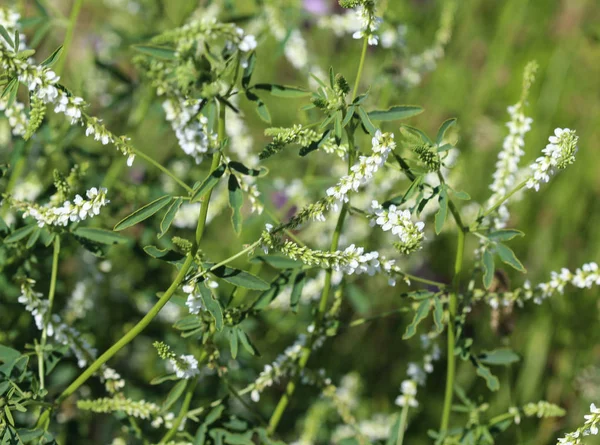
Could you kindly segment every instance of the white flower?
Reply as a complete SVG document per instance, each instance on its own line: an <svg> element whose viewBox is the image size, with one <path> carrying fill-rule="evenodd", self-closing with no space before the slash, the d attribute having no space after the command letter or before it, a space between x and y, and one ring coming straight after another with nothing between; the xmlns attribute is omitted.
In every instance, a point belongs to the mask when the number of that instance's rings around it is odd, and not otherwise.
<svg viewBox="0 0 600 445"><path fill-rule="evenodd" d="M248 34L249 35L245 35L239 45L239 49L244 52L248 52L254 50L257 46L257 42L255 36Z"/></svg>
<svg viewBox="0 0 600 445"><path fill-rule="evenodd" d="M411 214L409 210L402 210L392 204L386 210L374 199L371 205L372 216L371 214L371 226L379 225L383 231L391 231L393 235L398 235L400 242L397 246L405 253L409 253L419 248L424 237L423 231L424 227L424 223L420 221L413 223L411 219Z"/></svg>
<svg viewBox="0 0 600 445"><path fill-rule="evenodd" d="M401 385L401 389L402 395L398 396L395 401L396 405L403 407L407 406L415 408L418 407L418 403L416 399L417 389L417 383L413 380L404 380Z"/></svg>
<svg viewBox="0 0 600 445"><path fill-rule="evenodd" d="M557 170L564 169L575 161L575 154L577 150L577 144L578 138L573 130L557 128L554 131L554 135L549 137L549 143L542 151L544 156L538 157L530 167L532 171L532 176L527 183L527 188L533 188L538 191L541 183L548 182L551 176L555 174Z"/></svg>
<svg viewBox="0 0 600 445"><path fill-rule="evenodd" d="M195 376L199 374L198 364L198 360L192 355L182 355L177 358L171 359L170 358L170 362L178 378L188 379Z"/></svg>

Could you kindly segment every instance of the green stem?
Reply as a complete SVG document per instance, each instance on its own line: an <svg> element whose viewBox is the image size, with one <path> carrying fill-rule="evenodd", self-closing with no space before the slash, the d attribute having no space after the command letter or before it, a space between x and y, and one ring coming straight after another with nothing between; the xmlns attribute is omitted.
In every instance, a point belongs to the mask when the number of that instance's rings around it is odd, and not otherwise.
<svg viewBox="0 0 600 445"><path fill-rule="evenodd" d="M138 156L164 173L172 179L189 193L193 192L193 189L186 184L180 179L172 172L161 164L146 154L137 149L133 148L133 152Z"/></svg>
<svg viewBox="0 0 600 445"><path fill-rule="evenodd" d="M188 382L183 402L178 415L174 421L172 426L163 437L159 443L159 445L166 444L177 432L183 420L187 415L194 391L198 381L196 377L190 382Z"/></svg>
<svg viewBox="0 0 600 445"><path fill-rule="evenodd" d="M445 283L435 281L420 277L404 272L400 270L395 270L396 273L410 280L437 287L437 288L442 289L446 287Z"/></svg>
<svg viewBox="0 0 600 445"><path fill-rule="evenodd" d="M480 216L479 221L483 220L498 208L507 200L519 191L524 188L527 183L529 178L519 184L512 190L503 196Z"/></svg>
<svg viewBox="0 0 600 445"><path fill-rule="evenodd" d="M71 45L73 38L75 26L84 0L74 0L73 4L69 18L69 24L66 32L65 37L63 44L63 54L58 61L54 70L57 75L61 75L65 65L67 55Z"/></svg>
<svg viewBox="0 0 600 445"><path fill-rule="evenodd" d="M60 237L56 234L54 240L53 258L50 285L48 296L48 305L46 314L44 318L42 332L41 341L38 353L38 369L41 390L45 388L44 357L44 353L47 341L47 327L51 316L56 286L58 267L58 263L60 248Z"/></svg>
<svg viewBox="0 0 600 445"><path fill-rule="evenodd" d="M409 409L409 405L407 401L404 405L401 413L401 417L398 429L396 445L402 445L404 440L405 431L406 431L408 413Z"/></svg>
<svg viewBox="0 0 600 445"><path fill-rule="evenodd" d="M443 434L447 433L452 403L456 364L455 359L455 334L454 325L457 309L457 298L459 290L464 252L465 238L465 230L459 230L458 233L457 251L455 260L453 284L453 291L450 295L449 300L448 340L447 347L447 370L445 394L440 431Z"/></svg>
<svg viewBox="0 0 600 445"><path fill-rule="evenodd" d="M189 253L184 262L175 279L159 300L139 322L119 340L98 358L72 383L61 393L57 400L57 404L63 401L72 394L96 372L105 363L130 342L145 329L169 300L184 279L193 262L193 256Z"/></svg>
<svg viewBox="0 0 600 445"><path fill-rule="evenodd" d="M368 39L365 37L363 40L363 45L359 64L356 78L353 90L352 97L352 102L356 98L361 78L367 51L368 45Z"/></svg>
<svg viewBox="0 0 600 445"><path fill-rule="evenodd" d="M208 211L209 203L212 193L212 188L205 196L202 202L200 217L201 224L199 223L196 230L196 246L198 246L203 235ZM226 111L226 107L223 103L219 103L218 138L220 143L224 141L226 136L225 129ZM216 152L213 156L210 171L214 171L219 166L221 159L221 152Z"/></svg>

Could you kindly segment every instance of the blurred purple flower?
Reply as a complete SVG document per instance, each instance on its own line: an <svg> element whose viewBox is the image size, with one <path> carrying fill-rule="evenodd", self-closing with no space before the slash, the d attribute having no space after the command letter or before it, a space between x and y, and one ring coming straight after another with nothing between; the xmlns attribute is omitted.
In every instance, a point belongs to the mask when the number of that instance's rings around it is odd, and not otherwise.
<svg viewBox="0 0 600 445"><path fill-rule="evenodd" d="M304 0L303 3L304 9L308 12L317 15L327 15L330 11L330 0Z"/></svg>

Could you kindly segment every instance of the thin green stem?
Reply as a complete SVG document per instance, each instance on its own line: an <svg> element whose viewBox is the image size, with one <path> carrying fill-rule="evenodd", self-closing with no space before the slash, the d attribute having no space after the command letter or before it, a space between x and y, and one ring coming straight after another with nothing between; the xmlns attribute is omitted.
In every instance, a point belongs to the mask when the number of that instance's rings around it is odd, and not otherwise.
<svg viewBox="0 0 600 445"><path fill-rule="evenodd" d="M437 287L437 288L442 289L448 286L444 283L431 280L410 274L399 270L395 270L396 273L408 279L409 280Z"/></svg>
<svg viewBox="0 0 600 445"><path fill-rule="evenodd" d="M498 208L507 200L519 191L524 188L527 183L529 178L519 184L511 191L504 195L481 215L479 219L480 221L488 216Z"/></svg>
<svg viewBox="0 0 600 445"><path fill-rule="evenodd" d="M198 246L203 235L208 212L209 203L212 193L212 188L205 196L202 202L199 223L196 230L196 247ZM218 134L218 139L220 143L224 141L226 136L225 130L226 118L226 108L225 104L221 103L219 105ZM221 159L221 155L220 151L213 154L213 156L210 171L214 171L219 166Z"/></svg>
<svg viewBox="0 0 600 445"><path fill-rule="evenodd" d="M71 45L73 38L75 26L84 0L74 0L73 4L69 18L69 23L66 31L65 38L63 44L63 54L58 61L54 70L57 75L61 75L65 65L67 55Z"/></svg>
<svg viewBox="0 0 600 445"><path fill-rule="evenodd" d="M138 156L164 173L172 179L189 193L190 193L194 190L180 179L172 172L161 164L146 154L137 149L133 148L133 152Z"/></svg>
<svg viewBox="0 0 600 445"><path fill-rule="evenodd" d="M53 260L52 264L50 286L48 296L48 305L46 314L44 318L42 332L41 340L38 353L38 370L41 390L45 388L44 356L44 353L47 341L47 329L51 316L55 293L57 277L60 248L60 236L55 235L53 246Z"/></svg>
<svg viewBox="0 0 600 445"><path fill-rule="evenodd" d="M363 70L367 52L368 46L368 39L366 36L363 40L363 45L361 53L360 60L357 73L355 82L352 95L352 102L356 98Z"/></svg>
<svg viewBox="0 0 600 445"><path fill-rule="evenodd" d="M72 394L96 372L105 363L130 342L146 328L170 299L184 279L193 262L193 256L188 254L181 268L172 283L159 300L138 323L111 347L98 358L72 383L61 393L57 400L57 404L63 401Z"/></svg>
<svg viewBox="0 0 600 445"><path fill-rule="evenodd" d="M165 444L171 439L172 439L177 432L183 420L187 415L194 391L196 387L198 380L196 377L192 381L188 382L186 388L184 397L179 413L177 417L174 421L171 428L167 432L163 437L159 443L159 445Z"/></svg>
<svg viewBox="0 0 600 445"><path fill-rule="evenodd" d="M408 402L406 402L403 407L401 414L401 417L398 429L396 445L402 445L404 441L404 437L406 429L409 406Z"/></svg>
<svg viewBox="0 0 600 445"><path fill-rule="evenodd" d="M447 343L447 369L445 395L440 430L442 434L447 433L452 403L456 364L455 359L455 332L454 325L457 309L457 302L464 254L465 238L465 232L459 229L458 234L457 250L454 269L453 290L449 298L448 342Z"/></svg>

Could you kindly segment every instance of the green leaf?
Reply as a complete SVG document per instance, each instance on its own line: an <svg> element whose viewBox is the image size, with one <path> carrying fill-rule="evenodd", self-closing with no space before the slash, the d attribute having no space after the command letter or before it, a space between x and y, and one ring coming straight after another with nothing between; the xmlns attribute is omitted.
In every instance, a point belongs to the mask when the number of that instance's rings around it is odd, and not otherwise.
<svg viewBox="0 0 600 445"><path fill-rule="evenodd" d="M427 316L430 310L431 306L431 299L426 299L421 302L418 307L413 318L412 322L408 325L402 339L409 339L415 335L419 323L424 320Z"/></svg>
<svg viewBox="0 0 600 445"><path fill-rule="evenodd" d="M444 312L442 303L439 297L436 296L433 300L434 306L433 317L434 323L436 327L436 333L440 334L444 330L443 318Z"/></svg>
<svg viewBox="0 0 600 445"><path fill-rule="evenodd" d="M443 187L439 194L438 203L439 201L439 209L435 216L435 230L436 234L440 234L447 217L448 209L448 200L447 191L445 187Z"/></svg>
<svg viewBox="0 0 600 445"><path fill-rule="evenodd" d="M499 381L497 377L493 375L490 369L482 364L478 363L476 372L478 376L479 376L486 380L486 384L491 391L497 391L500 387Z"/></svg>
<svg viewBox="0 0 600 445"><path fill-rule="evenodd" d="M98 243L110 245L128 242L128 238L120 234L107 230L96 228L79 227L71 232L76 236L90 240Z"/></svg>
<svg viewBox="0 0 600 445"><path fill-rule="evenodd" d="M489 240L496 242L501 242L508 241L518 236L524 236L524 233L521 231L513 229L501 229L490 233L486 235Z"/></svg>
<svg viewBox="0 0 600 445"><path fill-rule="evenodd" d="M266 263L272 267L279 269L291 269L304 267L301 261L291 259L288 257L281 255L259 255L254 257L249 260L250 263Z"/></svg>
<svg viewBox="0 0 600 445"><path fill-rule="evenodd" d="M238 329L237 332L240 340L244 349L252 355L255 356L260 356L260 354L258 350L251 341L247 335L242 329Z"/></svg>
<svg viewBox="0 0 600 445"><path fill-rule="evenodd" d="M306 279L306 275L304 271L298 271L293 278L293 285L290 298L290 306L293 312L296 313L298 304L301 298L302 292Z"/></svg>
<svg viewBox="0 0 600 445"><path fill-rule="evenodd" d="M214 408L207 414L203 423L204 425L208 426L218 420L221 416L225 408L223 405L220 405Z"/></svg>
<svg viewBox="0 0 600 445"><path fill-rule="evenodd" d="M511 249L507 246L503 244L499 243L495 245L495 249L498 254L503 262L509 265L518 271L525 273L526 271L525 267L522 264Z"/></svg>
<svg viewBox="0 0 600 445"><path fill-rule="evenodd" d="M261 119L267 123L271 124L271 117L268 108L262 100L258 99L256 102L257 107L256 109L257 113Z"/></svg>
<svg viewBox="0 0 600 445"><path fill-rule="evenodd" d="M265 167L260 167L257 169L252 169L247 167L240 162L235 161L231 161L228 165L230 169L231 168L246 176L259 177L265 176L268 172L268 169Z"/></svg>
<svg viewBox="0 0 600 445"><path fill-rule="evenodd" d="M311 95L312 93L297 87L283 85L269 84L256 84L253 88L269 91L271 95L279 97L288 98L296 98L305 97Z"/></svg>
<svg viewBox="0 0 600 445"><path fill-rule="evenodd" d="M4 243L8 244L16 242L26 237L37 227L38 227L36 223L34 223L20 228L16 230L4 239Z"/></svg>
<svg viewBox="0 0 600 445"><path fill-rule="evenodd" d="M343 128L342 127L342 113L339 109L335 114L334 127L334 133L336 141L341 141Z"/></svg>
<svg viewBox="0 0 600 445"><path fill-rule="evenodd" d="M235 233L238 235L241 233L243 220L242 221L241 209L243 202L243 193L236 177L234 174L230 174L228 182L229 200L229 205L232 209L231 220Z"/></svg>
<svg viewBox="0 0 600 445"><path fill-rule="evenodd" d="M236 269L226 266L221 266L211 271L215 276L235 286L241 287L254 290L267 290L271 287L269 284L260 278L243 270Z"/></svg>
<svg viewBox="0 0 600 445"><path fill-rule="evenodd" d="M489 351L485 351L477 357L483 363L490 365L508 365L520 361L520 356L513 351L509 349L504 348Z"/></svg>
<svg viewBox="0 0 600 445"><path fill-rule="evenodd" d="M158 259L172 263L177 263L181 261L181 260L186 257L182 254L171 249L160 249L152 245L150 245L143 248L146 253L156 259Z"/></svg>
<svg viewBox="0 0 600 445"><path fill-rule="evenodd" d="M41 65L43 66L50 67L58 61L62 54L63 50L63 46L61 45L47 58L43 61Z"/></svg>
<svg viewBox="0 0 600 445"><path fill-rule="evenodd" d="M343 121L342 122L342 127L346 127L354 115L356 109L356 105L351 105L347 110L346 114Z"/></svg>
<svg viewBox="0 0 600 445"><path fill-rule="evenodd" d="M211 190L215 187L219 180L223 175L227 167L226 164L220 164L216 169L212 171L200 185L196 188L195 188L191 197L191 202L193 203L198 201L202 198Z"/></svg>
<svg viewBox="0 0 600 445"><path fill-rule="evenodd" d="M256 61L256 52L252 51L248 57L246 66L244 69L242 80L242 85L244 89L248 88L255 67Z"/></svg>
<svg viewBox="0 0 600 445"><path fill-rule="evenodd" d="M462 191L458 191L452 190L452 194L458 199L463 200L470 200L471 198L471 196L466 192Z"/></svg>
<svg viewBox="0 0 600 445"><path fill-rule="evenodd" d="M495 264L493 255L487 248L483 254L482 263L484 268L483 283L485 289L489 289L493 281L495 270Z"/></svg>
<svg viewBox="0 0 600 445"><path fill-rule="evenodd" d="M229 339L231 355L233 359L236 359L238 351L238 344L239 344L238 340L239 340L237 331L239 330L236 326L228 331L228 335Z"/></svg>
<svg viewBox="0 0 600 445"><path fill-rule="evenodd" d="M427 143L432 146L435 145L427 135L422 131L415 127L410 126L406 125L401 125L400 129L401 133L406 133L413 137L419 137L422 141ZM407 138L406 134L405 135Z"/></svg>
<svg viewBox="0 0 600 445"><path fill-rule="evenodd" d="M173 198L169 195L165 195L147 204L126 217L116 224L114 228L115 231L120 231L130 227L150 217L159 211L171 202Z"/></svg>
<svg viewBox="0 0 600 445"><path fill-rule="evenodd" d="M281 271L278 276L273 279L270 284L268 289L263 292L256 300L252 305L252 309L259 311L267 307L279 294L288 284L291 281L292 271L287 269Z"/></svg>
<svg viewBox="0 0 600 445"><path fill-rule="evenodd" d="M0 35L8 42L11 47L15 48L15 44L13 41L13 40L4 26L0 25Z"/></svg>
<svg viewBox="0 0 600 445"><path fill-rule="evenodd" d="M224 323L223 312L222 307L219 300L213 293L204 283L200 283L198 286L203 303L206 308L213 317L215 321L215 326L216 330L220 332L223 328Z"/></svg>
<svg viewBox="0 0 600 445"><path fill-rule="evenodd" d="M394 106L386 110L378 110L369 112L368 115L372 120L381 121L393 121L405 119L422 113L424 109L418 106L409 106L405 105L403 106Z"/></svg>
<svg viewBox="0 0 600 445"><path fill-rule="evenodd" d="M377 129L373 124L370 119L369 116L362 107L358 106L358 113L362 123L366 130L369 134L373 135L376 133Z"/></svg>
<svg viewBox="0 0 600 445"><path fill-rule="evenodd" d="M20 37L19 32L17 29L15 32L14 42L14 46L15 52L17 52L19 51L20 43Z"/></svg>
<svg viewBox="0 0 600 445"><path fill-rule="evenodd" d="M0 97L1 98L7 97L6 102L6 108L11 107L15 100L18 90L19 82L17 78L12 78L6 85Z"/></svg>
<svg viewBox="0 0 600 445"><path fill-rule="evenodd" d="M174 387L170 390L166 398L161 407L161 412L167 412L171 407L181 396L185 390L188 382L185 378L176 383Z"/></svg>
<svg viewBox="0 0 600 445"><path fill-rule="evenodd" d="M179 196L168 208L160 223L160 228L161 232L158 234L158 238L160 238L166 234L170 227L179 209L183 203L183 199Z"/></svg>
<svg viewBox="0 0 600 445"><path fill-rule="evenodd" d="M177 57L175 49L164 47L148 45L133 45L133 49L141 53L158 59L167 60L177 60Z"/></svg>
<svg viewBox="0 0 600 445"><path fill-rule="evenodd" d="M449 128L456 124L457 120L456 118L452 118L443 122L438 131L436 139L437 145L441 144L443 140L445 134Z"/></svg>

